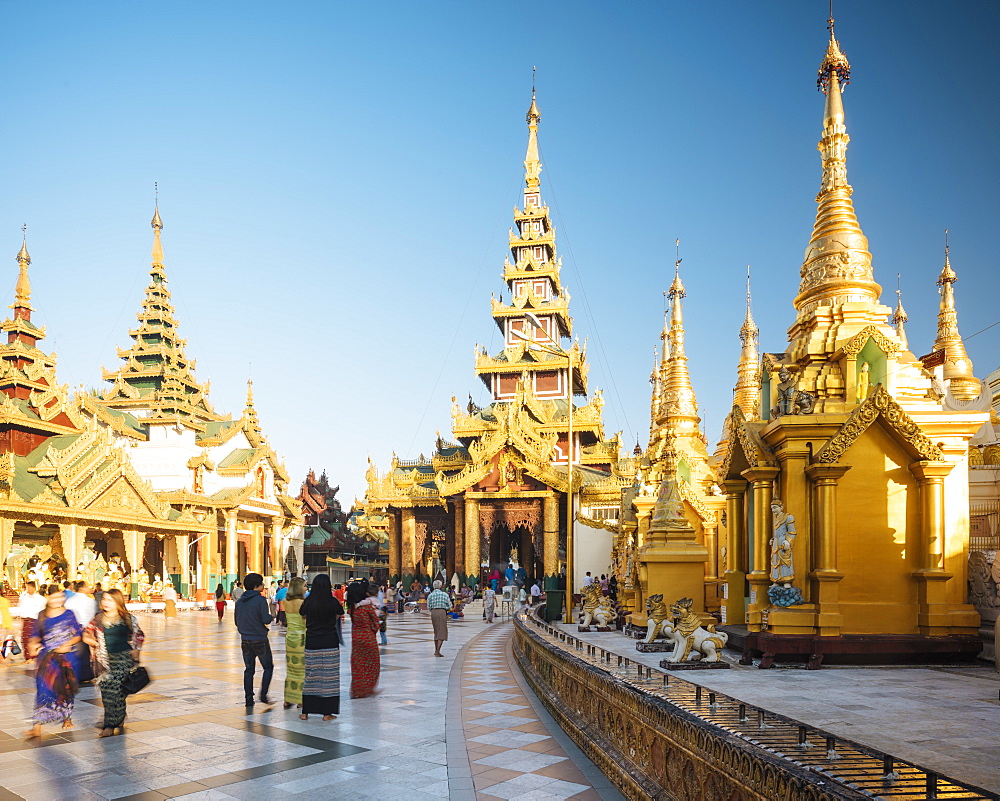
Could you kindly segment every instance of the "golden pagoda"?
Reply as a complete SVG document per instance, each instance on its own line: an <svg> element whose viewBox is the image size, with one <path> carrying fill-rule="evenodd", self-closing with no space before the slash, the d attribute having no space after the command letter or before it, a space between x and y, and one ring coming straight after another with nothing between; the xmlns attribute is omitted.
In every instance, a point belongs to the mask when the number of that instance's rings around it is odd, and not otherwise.
<svg viewBox="0 0 1000 801"><path fill-rule="evenodd" d="M676 259L674 277L667 295L671 308L662 333L662 356L658 368L654 371L650 442L639 464L639 480L623 501L631 508L623 514L620 535L616 538L614 563L624 607L631 611L629 623L642 629L646 626L645 599L659 593L693 598L696 613L718 608L718 567L716 537L723 501L711 492L716 480L709 462L705 439L699 427L698 407L687 364L682 303L687 294L680 273L681 258ZM668 495L674 502L663 502Z"/></svg>
<svg viewBox="0 0 1000 801"><path fill-rule="evenodd" d="M784 352L763 353L760 408L749 408L750 394L741 395L727 422L728 439L716 472L726 494L726 598L723 608L725 622L735 627L730 644L743 642L745 659L755 652L766 653L765 667L775 655L805 654L816 667L826 655L894 659L970 658L979 648L977 613L965 603L969 513L967 454L969 440L987 417L983 412L947 409L932 387L932 376L907 348L901 301L896 312L880 303L868 244L854 211L846 161L848 137L842 93L850 78L850 65L835 36L831 18L829 44L820 66L818 84L825 97L820 153L822 174L816 219L800 273L795 317ZM942 277L942 346L948 351L956 393L967 390L972 367L961 348L951 290L954 277L947 265Z"/></svg>
<svg viewBox="0 0 1000 801"><path fill-rule="evenodd" d="M154 493L152 486L139 475L131 461L130 454L110 431L91 423L69 396L67 388L56 381L56 357L37 348L46 332L32 321L30 259L25 240L17 256L18 272L12 316L0 323L8 338L0 347L0 564L7 587L18 592L29 578L38 584L67 580L103 581L105 587L115 586L128 592L137 588L142 558L140 544L143 540L205 533L207 529L197 521L185 521ZM124 555L127 560L119 572L115 566Z"/></svg>
<svg viewBox="0 0 1000 801"><path fill-rule="evenodd" d="M566 566L567 528L575 531L576 586L587 570L607 571L623 486L631 483L633 468L619 461L619 436L605 439L601 415L603 401L598 391L586 405L577 406L573 398L587 395L586 351L574 340L568 294L562 283L554 226L541 194L538 131L541 116L534 93L527 115L528 141L524 165L523 206L516 208L503 273L509 300L493 298L490 312L504 340L500 351L493 355L476 345L475 372L489 391L490 403L481 408L470 399L464 411L452 398L452 441L438 437L432 454L411 461L393 457L391 470L382 474L370 463L364 507L370 515L382 511L390 516L390 576L402 578L408 586L413 577L446 575L449 580L482 581L495 569L503 573L512 562L531 578L556 578ZM567 512L566 495L574 497L573 514Z"/></svg>
<svg viewBox="0 0 1000 801"><path fill-rule="evenodd" d="M245 407L239 419L217 413L209 403L209 383L196 380L195 361L187 357L168 289L161 239L163 224L157 205L151 223L153 233L150 278L138 316L138 326L128 332L133 345L117 352L123 363L117 370L102 370L109 387L103 394L85 394L80 400L80 412L130 446L136 470L151 481L157 497L181 519L208 531L204 537L177 536L170 542L142 542L139 546L150 554L144 560L158 564L184 588L209 594L221 583L227 590L239 575L252 570L277 579L286 572L298 572L303 560L302 520L299 503L287 494L289 474L264 435L254 403L252 381L248 381Z"/></svg>

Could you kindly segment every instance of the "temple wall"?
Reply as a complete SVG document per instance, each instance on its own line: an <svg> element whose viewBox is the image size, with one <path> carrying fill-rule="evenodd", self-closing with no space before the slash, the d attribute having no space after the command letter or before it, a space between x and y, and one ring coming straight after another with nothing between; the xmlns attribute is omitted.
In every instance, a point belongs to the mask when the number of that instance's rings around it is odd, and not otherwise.
<svg viewBox="0 0 1000 801"><path fill-rule="evenodd" d="M576 579L574 585L574 590L578 591L583 584L583 580L588 570L596 580L602 574L608 574L610 570L611 554L614 537L612 532L601 529L596 529L580 523L574 523L576 561L575 568Z"/></svg>
<svg viewBox="0 0 1000 801"><path fill-rule="evenodd" d="M911 576L920 566L918 483L908 468L912 458L879 424L870 427L851 447L843 461L853 466L842 478L838 490L838 569L845 574L839 588L843 623L842 633L884 633L907 634L917 633L917 584Z"/></svg>

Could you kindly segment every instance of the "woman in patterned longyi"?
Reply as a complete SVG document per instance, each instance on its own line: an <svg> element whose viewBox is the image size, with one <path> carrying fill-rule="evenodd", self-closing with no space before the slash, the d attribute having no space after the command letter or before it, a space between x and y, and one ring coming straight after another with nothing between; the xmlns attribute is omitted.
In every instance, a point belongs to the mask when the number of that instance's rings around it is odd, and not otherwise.
<svg viewBox="0 0 1000 801"><path fill-rule="evenodd" d="M360 601L351 609L352 627L352 646L351 661L352 679L350 695L352 699L364 698L374 693L379 679L380 671L380 655L375 635L381 627L377 602L378 586L371 583L367 589L368 597Z"/></svg>
<svg viewBox="0 0 1000 801"><path fill-rule="evenodd" d="M298 610L305 620L306 631L304 652L305 674L300 719L306 720L309 714L321 714L324 721L334 720L340 710L340 626L344 608L333 595L329 575L320 573L313 581L309 595Z"/></svg>
<svg viewBox="0 0 1000 801"><path fill-rule="evenodd" d="M305 593L305 581L300 577L291 579L284 603L287 625L285 644L286 660L286 677L284 685L284 708L288 710L293 704L302 707L302 697L305 678L305 661L304 651L306 632L305 623L300 613Z"/></svg>
<svg viewBox="0 0 1000 801"><path fill-rule="evenodd" d="M122 691L122 683L137 662L144 639L144 635L135 616L128 611L124 596L118 589L110 589L103 594L99 613L88 626L83 636L93 653L104 712L104 718L99 736L107 737L121 731L126 714L126 697Z"/></svg>

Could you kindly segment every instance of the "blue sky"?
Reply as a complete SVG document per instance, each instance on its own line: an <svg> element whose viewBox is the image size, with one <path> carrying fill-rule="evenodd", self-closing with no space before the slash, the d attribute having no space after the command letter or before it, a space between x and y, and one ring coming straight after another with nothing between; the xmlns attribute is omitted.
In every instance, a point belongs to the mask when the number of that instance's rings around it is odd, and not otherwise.
<svg viewBox="0 0 1000 801"><path fill-rule="evenodd" d="M21 224L28 223L36 320L46 325L63 382L95 386L127 338L147 280L153 181L159 181L167 269L184 337L218 409L239 414L251 370L261 422L293 474L293 495L307 467L326 468L346 502L361 492L368 453L384 468L394 450L404 457L431 450L436 429L448 431L451 395L485 397L471 367L474 343L499 347L488 298L504 289L500 276L512 206L519 196L532 65L538 66L544 196L552 208L578 335L589 340L592 386L606 389L606 430L646 442L650 372L677 238L681 238L691 374L712 440L731 404L747 263L754 270L754 301L763 350L783 350L818 190L822 101L814 77L826 43L825 0L605 3L555 0L526 5L456 2L2 3L8 44L0 53L4 109L0 249L8 248L4 303L12 297ZM851 142L848 163L855 204L889 306L901 272L911 346L920 355L933 342L944 228L950 228L961 331L967 336L997 321L998 111L994 38L1000 6L987 0L947 3L837 0L837 33L854 69L845 100ZM1000 326L967 341L978 376L1000 364Z"/></svg>

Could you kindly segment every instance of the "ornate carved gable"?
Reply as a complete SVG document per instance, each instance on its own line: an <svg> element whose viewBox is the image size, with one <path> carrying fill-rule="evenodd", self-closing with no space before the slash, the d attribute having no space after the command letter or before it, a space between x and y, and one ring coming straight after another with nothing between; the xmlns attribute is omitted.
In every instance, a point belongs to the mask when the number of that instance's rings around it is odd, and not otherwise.
<svg viewBox="0 0 1000 801"><path fill-rule="evenodd" d="M879 384L871 396L858 407L816 455L815 461L819 463L836 463L855 442L876 420L880 419L885 427L918 458L933 461L944 461L944 455L940 448L929 439L892 397L883 385Z"/></svg>
<svg viewBox="0 0 1000 801"><path fill-rule="evenodd" d="M900 349L899 344L890 339L878 328L874 326L867 326L847 342L841 349L842 354L851 357L856 357L864 347L870 337L876 344L887 356L895 355Z"/></svg>
<svg viewBox="0 0 1000 801"><path fill-rule="evenodd" d="M138 489L132 485L126 477L120 475L111 486L91 502L87 504L87 508L105 510L110 512L133 516L137 515L153 517L159 517L155 509L151 508Z"/></svg>
<svg viewBox="0 0 1000 801"><path fill-rule="evenodd" d="M749 466L753 467L764 466L776 466L777 464L773 451L768 447L761 437L757 429L748 423L741 408L735 404L727 420L728 429L730 433L724 458L719 469L719 478L724 481L729 475L732 468L732 464L737 448L742 452Z"/></svg>

